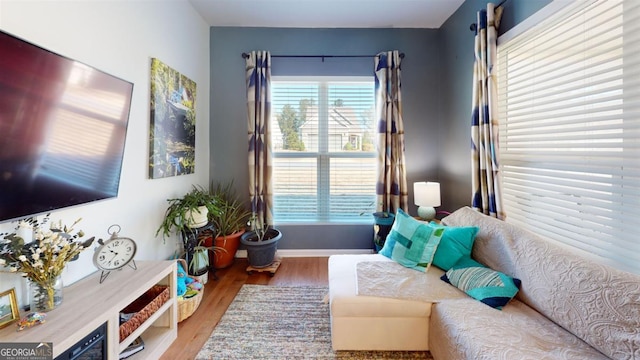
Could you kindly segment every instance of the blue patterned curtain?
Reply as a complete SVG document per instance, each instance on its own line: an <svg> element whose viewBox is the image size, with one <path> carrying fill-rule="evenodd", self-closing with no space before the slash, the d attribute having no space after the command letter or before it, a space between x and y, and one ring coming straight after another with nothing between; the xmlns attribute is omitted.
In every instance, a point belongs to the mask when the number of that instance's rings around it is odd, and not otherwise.
<svg viewBox="0 0 640 360"><path fill-rule="evenodd" d="M506 217L502 203L502 193L501 176L499 168L498 147L497 88L497 84L494 66L497 55L497 30L502 12L502 7L495 8L494 3L487 3L487 9L478 12L477 19L474 51L475 55L473 78L473 104L471 134L472 160L472 207L485 214L502 219Z"/></svg>
<svg viewBox="0 0 640 360"><path fill-rule="evenodd" d="M388 211L394 213L399 209L408 210L408 193L406 177L404 149L404 131L402 115L401 86L401 58L398 50L379 53L375 58L375 86L376 114L378 121L377 131L378 177L376 186L377 202L377 211Z"/></svg>
<svg viewBox="0 0 640 360"><path fill-rule="evenodd" d="M273 197L271 179L272 170L271 151L271 141L269 121L271 114L271 57L268 51L251 51L246 60L246 73L248 128L248 145L249 189L252 212L256 216L257 226L264 224L273 225L272 203Z"/></svg>

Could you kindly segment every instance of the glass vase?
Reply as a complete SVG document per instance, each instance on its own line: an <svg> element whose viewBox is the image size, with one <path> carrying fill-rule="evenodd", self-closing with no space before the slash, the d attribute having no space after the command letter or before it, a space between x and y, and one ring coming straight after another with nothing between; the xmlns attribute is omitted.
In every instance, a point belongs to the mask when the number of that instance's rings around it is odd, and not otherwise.
<svg viewBox="0 0 640 360"><path fill-rule="evenodd" d="M63 284L62 277L58 276L53 281L47 282L38 282L30 281L29 287L30 297L30 311L35 312L45 312L53 310L62 303L63 297Z"/></svg>

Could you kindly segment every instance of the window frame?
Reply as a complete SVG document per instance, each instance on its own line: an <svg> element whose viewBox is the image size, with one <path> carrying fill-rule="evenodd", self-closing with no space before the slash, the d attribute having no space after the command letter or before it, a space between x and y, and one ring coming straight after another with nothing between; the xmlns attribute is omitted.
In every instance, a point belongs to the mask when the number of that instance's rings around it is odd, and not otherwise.
<svg viewBox="0 0 640 360"><path fill-rule="evenodd" d="M318 117L319 121L317 138L318 144L318 151L295 151L291 152L272 150L272 156L275 163L275 159L315 159L317 184L316 193L318 208L315 219L310 218L292 219L278 219L275 199L276 195L275 184L273 189L274 203L274 223L281 225L329 224L334 225L349 225L368 224L372 223L371 217L366 215L375 211L375 183L377 176L372 179L374 182L371 195L372 202L369 211L360 212L358 217L343 218L330 216L331 181L324 178L331 179L331 159L374 159L374 163L378 155L375 146L376 131L374 117L371 126L374 148L371 152L359 151L331 151L329 145L330 141L328 107L328 83L351 83L369 82L373 91L371 99L375 110L375 81L374 76L343 76L339 75L333 76L296 76L280 75L271 77L272 84L282 82L319 83L318 94ZM275 111L272 98L272 114L271 125L275 124L278 115ZM274 163L272 177L275 178L276 167Z"/></svg>

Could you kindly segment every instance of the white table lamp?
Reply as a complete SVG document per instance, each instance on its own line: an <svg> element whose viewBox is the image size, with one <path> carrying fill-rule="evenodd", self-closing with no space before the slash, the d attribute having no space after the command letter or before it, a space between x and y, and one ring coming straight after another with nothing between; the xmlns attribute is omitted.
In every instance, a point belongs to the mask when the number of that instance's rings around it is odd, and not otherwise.
<svg viewBox="0 0 640 360"><path fill-rule="evenodd" d="M429 221L435 218L436 212L435 207L439 206L441 205L440 190L440 184L437 182L414 182L414 203L418 206L418 216L425 221Z"/></svg>

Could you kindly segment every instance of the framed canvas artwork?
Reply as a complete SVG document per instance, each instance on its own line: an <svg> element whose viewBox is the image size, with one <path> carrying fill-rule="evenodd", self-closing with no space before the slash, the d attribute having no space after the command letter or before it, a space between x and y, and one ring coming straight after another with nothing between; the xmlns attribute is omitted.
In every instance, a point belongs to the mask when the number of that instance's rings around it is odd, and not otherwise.
<svg viewBox="0 0 640 360"><path fill-rule="evenodd" d="M149 156L149 178L154 179L195 173L195 146L196 116L195 112L196 90L196 83L192 80L153 57L151 61L150 102L150 130L149 143L150 147Z"/></svg>

